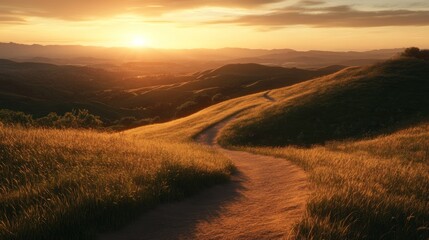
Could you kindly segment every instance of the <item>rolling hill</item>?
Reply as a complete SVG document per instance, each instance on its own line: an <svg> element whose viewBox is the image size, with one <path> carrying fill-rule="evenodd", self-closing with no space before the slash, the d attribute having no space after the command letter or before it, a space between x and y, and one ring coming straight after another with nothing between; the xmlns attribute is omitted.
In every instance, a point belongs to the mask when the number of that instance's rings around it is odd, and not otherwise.
<svg viewBox="0 0 429 240"><path fill-rule="evenodd" d="M429 140L427 116L428 90L427 80L428 62L417 58L399 58L368 67L347 68L337 73L274 90L261 92L221 102L189 116L165 123L136 128L117 134L98 133L90 131L31 129L13 128L0 126L0 144L3 160L0 169L3 181L0 189L4 192L0 197L5 214L0 217L0 236L12 239L16 236L53 237L46 232L92 237L100 228L120 225L134 216L138 209L150 207L164 201L177 199L216 183L225 181L234 169L230 162L217 151L192 142L203 131L226 119L235 118L221 133L219 140L228 147L277 157L276 162L284 158L303 168L309 175L312 190L306 213L294 228L294 234L301 239L427 239L429 232L428 198L429 170L428 158ZM207 81L221 74L242 74L239 65L195 74L195 78L201 77ZM253 74L259 74L258 66L252 65ZM312 133L316 127L327 127ZM275 68L274 73L285 71ZM249 134L250 129L259 135ZM299 115L302 122L295 121ZM315 146L308 143L325 144Z"/></svg>
<svg viewBox="0 0 429 240"><path fill-rule="evenodd" d="M429 116L429 82L427 78L429 74L429 62L421 59L411 58L401 58L362 68L349 68L332 75L307 82L293 87L289 91L296 95L293 99L281 100L272 107L235 126L231 131L231 138L225 137L223 141L235 144L267 145L272 146L322 144L327 141L366 137L389 132L426 120Z"/></svg>
<svg viewBox="0 0 429 240"><path fill-rule="evenodd" d="M296 238L309 239L395 239L425 239L429 238L428 191L429 177L428 86L428 61L415 58L399 58L367 67L348 68L334 74L280 89L237 98L210 107L188 117L162 124L133 129L125 132L133 136L147 136L156 139L169 137L178 140L190 135L197 136L201 129L206 129L221 120L236 116L234 120L225 127L218 139L222 145L233 149L284 158L303 168L309 175L313 191L307 206L307 213L295 227Z"/></svg>
<svg viewBox="0 0 429 240"><path fill-rule="evenodd" d="M395 56L404 49L387 49L383 50L376 50L361 52L350 51L348 52L318 51L313 50L311 51L300 51L290 50L282 52L274 52L250 58L241 58L232 61L250 62L264 64L268 63L284 67L314 68L319 68L325 66L334 65L357 66L363 66L381 62L394 56Z"/></svg>
<svg viewBox="0 0 429 240"><path fill-rule="evenodd" d="M19 63L8 60L0 60L0 107L32 114L38 117L46 115L51 112L56 112L62 114L78 108L88 109L91 113L101 116L104 122L113 122L125 117L146 118L156 118L163 121L188 115L208 106L227 99L274 88L287 86L316 77L332 73L344 67L334 66L322 69L308 70L292 68L290 69L253 64L243 64L227 65L220 68L185 76L157 75L135 76L133 71L114 69L116 71L109 71L97 68L65 65L61 66L43 63Z"/></svg>
<svg viewBox="0 0 429 240"><path fill-rule="evenodd" d="M308 213L295 228L300 239L425 239L429 237L428 193L429 175L429 140L428 123L429 112L427 107L429 103L429 61L415 58L401 58L362 68L349 68L331 75L268 93L271 98L278 101L269 104L258 101L252 111L243 112L240 118L224 130L219 140L223 144L235 149L284 158L298 164L309 174L315 191L307 207Z"/></svg>

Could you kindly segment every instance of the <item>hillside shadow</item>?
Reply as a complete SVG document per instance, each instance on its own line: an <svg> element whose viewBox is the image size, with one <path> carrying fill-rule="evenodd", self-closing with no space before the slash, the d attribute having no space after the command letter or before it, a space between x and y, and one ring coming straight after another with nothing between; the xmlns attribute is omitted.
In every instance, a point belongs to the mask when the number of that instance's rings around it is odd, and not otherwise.
<svg viewBox="0 0 429 240"><path fill-rule="evenodd" d="M305 147L313 145L322 145L329 141L338 140L367 138L390 133L429 120L429 82L427 78L429 74L429 63L423 60L408 58L400 58L365 68L348 70L347 74L336 75L331 79L322 79L313 83L314 93L283 103L283 107L271 108L260 113L258 117L249 120L243 124L234 126L234 134L227 136L227 143L235 145L266 146L282 146L291 145Z"/></svg>

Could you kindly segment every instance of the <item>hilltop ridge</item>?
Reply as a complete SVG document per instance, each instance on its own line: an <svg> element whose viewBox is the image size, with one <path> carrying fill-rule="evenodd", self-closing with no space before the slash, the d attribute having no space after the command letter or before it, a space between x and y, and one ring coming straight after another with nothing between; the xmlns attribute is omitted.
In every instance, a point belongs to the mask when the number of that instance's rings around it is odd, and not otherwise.
<svg viewBox="0 0 429 240"><path fill-rule="evenodd" d="M280 146L287 145L301 145L322 144L327 141L351 138L360 138L390 131L427 119L429 115L429 99L428 95L429 91L429 62L421 59L413 58L398 58L368 67L354 67L345 69L335 74L306 82L292 87L296 91L302 90L302 94L291 100L282 100L277 104L231 127L223 139L224 142L235 144L268 145Z"/></svg>

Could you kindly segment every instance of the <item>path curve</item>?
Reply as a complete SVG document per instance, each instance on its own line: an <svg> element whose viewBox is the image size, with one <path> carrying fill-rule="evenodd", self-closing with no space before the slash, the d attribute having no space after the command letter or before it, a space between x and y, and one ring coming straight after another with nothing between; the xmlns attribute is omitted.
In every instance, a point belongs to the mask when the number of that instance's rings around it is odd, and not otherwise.
<svg viewBox="0 0 429 240"><path fill-rule="evenodd" d="M161 205L143 216L131 225L116 233L102 236L101 239L122 239L126 240L141 239L287 239L293 238L291 234L293 225L300 219L305 212L306 203L309 194L307 177L304 171L286 160L272 157L257 155L245 152L227 150L218 146L215 140L218 133L225 125L236 116L232 116L207 129L197 137L197 141L214 147L232 160L239 172L234 174L230 183L216 186L183 201Z"/></svg>
<svg viewBox="0 0 429 240"><path fill-rule="evenodd" d="M276 102L276 99L273 98L269 95L271 91L269 91L265 92L262 96L262 97L271 102Z"/></svg>

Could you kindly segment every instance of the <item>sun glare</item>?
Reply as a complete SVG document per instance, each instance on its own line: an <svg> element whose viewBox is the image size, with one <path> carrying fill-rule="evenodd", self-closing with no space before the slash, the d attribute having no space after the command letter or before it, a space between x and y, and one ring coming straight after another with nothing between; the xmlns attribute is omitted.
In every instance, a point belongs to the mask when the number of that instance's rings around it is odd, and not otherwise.
<svg viewBox="0 0 429 240"><path fill-rule="evenodd" d="M142 47L146 46L147 42L146 39L141 36L137 36L132 39L131 45L134 47Z"/></svg>

